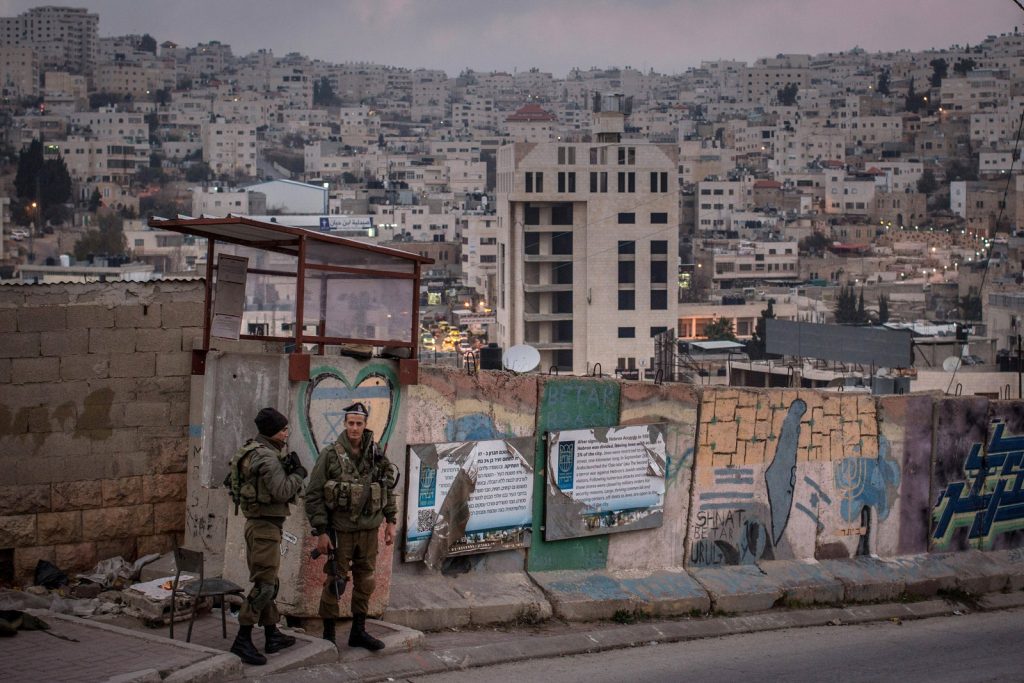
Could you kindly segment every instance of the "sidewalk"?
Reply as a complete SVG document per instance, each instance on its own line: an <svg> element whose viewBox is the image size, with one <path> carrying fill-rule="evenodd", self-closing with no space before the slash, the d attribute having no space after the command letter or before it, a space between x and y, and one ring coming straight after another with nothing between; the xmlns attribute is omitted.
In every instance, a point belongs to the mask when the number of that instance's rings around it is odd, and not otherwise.
<svg viewBox="0 0 1024 683"><path fill-rule="evenodd" d="M780 609L752 615L651 621L627 625L604 623L589 624L550 622L542 625L508 629L494 628L427 634L421 644L413 650L386 650L357 660L293 670L275 675L260 675L253 680L268 683L295 683L318 680L371 682L395 680L532 659L578 655L657 643L667 643L764 631L830 625L839 626L881 621L896 621L965 614L969 612L1020 608L1024 607L1024 592L990 594L969 605L952 600L927 600L919 602L866 605L844 608Z"/></svg>

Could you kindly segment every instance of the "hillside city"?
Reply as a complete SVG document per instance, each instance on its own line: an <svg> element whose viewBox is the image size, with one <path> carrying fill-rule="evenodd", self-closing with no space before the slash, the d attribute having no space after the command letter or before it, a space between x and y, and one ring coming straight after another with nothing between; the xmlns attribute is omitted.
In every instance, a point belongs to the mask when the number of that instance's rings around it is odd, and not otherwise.
<svg viewBox="0 0 1024 683"><path fill-rule="evenodd" d="M330 63L295 52L237 54L224 42L178 45L157 34L99 36L99 15L80 8L47 6L0 20L0 282L37 283L203 277L207 266L205 241L149 225L156 218L245 216L405 250L434 260L423 275L421 361L458 363L473 348L527 344L538 350L541 371L654 379L659 344L678 341L668 373L718 383L735 350L745 362L749 386L780 386L792 369L764 363L766 318L910 329L915 336L914 367L890 369L917 389L947 389L952 369L967 393L1018 395L1020 328L1024 318L1024 177L1019 159L1024 116L1024 34L964 35L965 44L919 51L776 54L748 62L716 59L671 75L621 67L574 69L568 73L443 71L364 62ZM248 294L242 334L271 335L287 330L296 292L272 288ZM818 364L802 369L815 386L835 385L841 371Z"/></svg>

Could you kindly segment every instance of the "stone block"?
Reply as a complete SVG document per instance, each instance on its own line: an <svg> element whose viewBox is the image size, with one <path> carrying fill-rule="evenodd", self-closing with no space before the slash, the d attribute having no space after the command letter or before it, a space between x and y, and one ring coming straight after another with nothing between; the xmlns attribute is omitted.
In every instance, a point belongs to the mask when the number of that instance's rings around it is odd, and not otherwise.
<svg viewBox="0 0 1024 683"><path fill-rule="evenodd" d="M71 481L51 484L51 491L52 509L55 511L76 510L102 507L102 486L99 480L93 481Z"/></svg>
<svg viewBox="0 0 1024 683"><path fill-rule="evenodd" d="M191 375L191 352L176 352L174 353L163 353L158 355L156 359L156 367L155 374L160 377L183 376Z"/></svg>
<svg viewBox="0 0 1024 683"><path fill-rule="evenodd" d="M719 422L714 424L709 424L707 428L709 441L712 445L714 453L733 453L736 449L736 429L737 425L733 422Z"/></svg>
<svg viewBox="0 0 1024 683"><path fill-rule="evenodd" d="M0 385L7 384L11 382L12 360L7 358L0 358Z"/></svg>
<svg viewBox="0 0 1024 683"><path fill-rule="evenodd" d="M169 474L156 474L143 476L143 496L144 502L156 503L158 502L185 501L187 488L187 476L183 473L173 473Z"/></svg>
<svg viewBox="0 0 1024 683"><path fill-rule="evenodd" d="M181 350L190 352L196 348L201 348L203 332L202 327L187 327L181 329L182 336L181 339Z"/></svg>
<svg viewBox="0 0 1024 683"><path fill-rule="evenodd" d="M761 561L757 563L764 574L781 585L785 595L785 600L792 606L839 603L843 600L844 592L842 583L826 571L817 563L787 560Z"/></svg>
<svg viewBox="0 0 1024 683"><path fill-rule="evenodd" d="M9 437L13 437L28 433L32 408L25 407L14 410L13 408L0 411L0 436ZM5 387L5 391L10 389L10 387ZM5 443L5 448L9 446Z"/></svg>
<svg viewBox="0 0 1024 683"><path fill-rule="evenodd" d="M169 403L168 414L168 423L172 425L188 426L189 422L190 407L185 399Z"/></svg>
<svg viewBox="0 0 1024 683"><path fill-rule="evenodd" d="M60 378L60 359L55 357L40 357L36 358L15 358L12 362L12 375L11 380L12 384L20 384L50 382L57 382Z"/></svg>
<svg viewBox="0 0 1024 683"><path fill-rule="evenodd" d="M161 324L161 303L119 306L114 309L115 318L114 325L119 328L159 328Z"/></svg>
<svg viewBox="0 0 1024 683"><path fill-rule="evenodd" d="M36 541L36 515L29 514L25 515L0 516L0 548L21 547L35 545Z"/></svg>
<svg viewBox="0 0 1024 683"><path fill-rule="evenodd" d="M82 526L81 511L39 513L36 523L38 543L42 545L49 545L75 543L81 541L82 535Z"/></svg>
<svg viewBox="0 0 1024 683"><path fill-rule="evenodd" d="M837 578L843 584L845 600L852 602L867 602L895 600L905 591L905 580L898 567L881 559L870 557L856 557L851 559L824 560L820 563L822 568Z"/></svg>
<svg viewBox="0 0 1024 683"><path fill-rule="evenodd" d="M124 419L125 403L119 403L99 404L87 403L78 410L75 429L85 439L105 438L113 428L124 426Z"/></svg>
<svg viewBox="0 0 1024 683"><path fill-rule="evenodd" d="M0 487L0 515L5 516L26 514L50 511L50 485L44 484L36 485L24 485L4 486Z"/></svg>
<svg viewBox="0 0 1024 683"><path fill-rule="evenodd" d="M201 300L196 302L171 302L162 304L162 326L166 329L190 327L202 327L203 321L204 306Z"/></svg>
<svg viewBox="0 0 1024 683"><path fill-rule="evenodd" d="M747 441L754 436L756 423L756 411L752 407L737 409L735 419L737 426L737 439L741 441Z"/></svg>
<svg viewBox="0 0 1024 683"><path fill-rule="evenodd" d="M83 511L82 518L83 536L84 540L93 540L97 541L153 534L153 505L141 505L103 508ZM184 506L182 505L182 517L184 513Z"/></svg>
<svg viewBox="0 0 1024 683"><path fill-rule="evenodd" d="M166 402L161 403L141 402L132 402L125 405L125 424L128 426L159 426L168 424L168 406Z"/></svg>
<svg viewBox="0 0 1024 683"><path fill-rule="evenodd" d="M89 353L131 353L135 351L136 339L136 330L132 328L123 329L117 328L94 328L89 330Z"/></svg>
<svg viewBox="0 0 1024 683"><path fill-rule="evenodd" d="M780 583L764 574L756 565L700 568L691 568L689 572L709 594L713 610L729 613L760 611L770 609L785 593Z"/></svg>
<svg viewBox="0 0 1024 683"><path fill-rule="evenodd" d="M106 354L95 353L82 355L68 355L60 358L60 376L62 380L82 380L107 378L109 370L109 360Z"/></svg>
<svg viewBox="0 0 1024 683"><path fill-rule="evenodd" d="M0 357L5 358L31 358L40 356L40 334L36 332L31 333L8 333L0 334Z"/></svg>
<svg viewBox="0 0 1024 683"><path fill-rule="evenodd" d="M68 329L113 328L115 317L113 309L105 306L93 305L74 305L67 308L67 325Z"/></svg>
<svg viewBox="0 0 1024 683"><path fill-rule="evenodd" d="M99 561L119 556L129 561L132 561L137 558L137 538L134 536L128 537L99 540L95 543L97 557Z"/></svg>
<svg viewBox="0 0 1024 683"><path fill-rule="evenodd" d="M114 507L132 505L139 505L147 502L144 490L145 476L134 476L114 479L105 479L101 481L102 500L105 507Z"/></svg>
<svg viewBox="0 0 1024 683"><path fill-rule="evenodd" d="M732 421L735 415L737 404L736 398L727 398L720 396L715 400L714 415L718 421Z"/></svg>
<svg viewBox="0 0 1024 683"><path fill-rule="evenodd" d="M140 352L176 352L181 350L181 329L137 329L136 350Z"/></svg>
<svg viewBox="0 0 1024 683"><path fill-rule="evenodd" d="M161 440L156 443L150 459L150 470L155 473L160 474L183 473L187 471L188 451L188 438L181 438L169 441Z"/></svg>
<svg viewBox="0 0 1024 683"><path fill-rule="evenodd" d="M65 306L44 306L42 307L26 307L18 310L18 332L47 332L67 329Z"/></svg>
<svg viewBox="0 0 1024 683"><path fill-rule="evenodd" d="M54 563L64 571L77 572L86 571L94 567L97 563L96 544L92 542L81 542L83 543L59 544L54 546Z"/></svg>
<svg viewBox="0 0 1024 683"><path fill-rule="evenodd" d="M177 535L172 533L158 534L138 537L137 542L137 551L139 556L151 554L162 554L172 552L177 544Z"/></svg>
<svg viewBox="0 0 1024 683"><path fill-rule="evenodd" d="M41 334L41 356L63 356L88 353L88 346L89 334L87 329L69 329L58 331L54 331Z"/></svg>
<svg viewBox="0 0 1024 683"><path fill-rule="evenodd" d="M15 582L24 585L32 585L36 566L41 559L52 563L55 559L54 546L49 546L15 547L14 559Z"/></svg>
<svg viewBox="0 0 1024 683"><path fill-rule="evenodd" d="M0 333L11 333L17 331L17 313L18 309L14 308L0 308Z"/></svg>
<svg viewBox="0 0 1024 683"><path fill-rule="evenodd" d="M153 531L156 533L163 533L181 531L185 529L185 503L183 499L182 501L164 502L153 504Z"/></svg>

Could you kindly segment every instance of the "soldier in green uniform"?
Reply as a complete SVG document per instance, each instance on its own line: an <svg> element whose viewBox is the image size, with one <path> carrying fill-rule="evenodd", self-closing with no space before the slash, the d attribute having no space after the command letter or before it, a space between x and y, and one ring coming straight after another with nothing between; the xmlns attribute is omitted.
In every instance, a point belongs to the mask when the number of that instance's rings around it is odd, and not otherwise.
<svg viewBox="0 0 1024 683"><path fill-rule="evenodd" d="M288 434L287 418L272 407L260 410L255 420L259 435L245 443L232 461L233 476L237 477L238 498L242 512L247 519L244 531L247 560L252 586L239 613L239 631L230 649L246 663L258 665L267 663L266 657L257 650L251 639L253 626L258 623L265 628L265 651L269 654L294 645L296 639L281 632L277 627L280 616L274 601L279 589L278 571L280 563L280 550L284 520L307 475L295 452L285 453L285 447Z"/></svg>
<svg viewBox="0 0 1024 683"><path fill-rule="evenodd" d="M356 403L345 408L345 428L335 442L323 448L313 469L305 499L306 512L316 537L318 553L334 557L334 566L329 562L324 571L328 573L321 596L319 611L324 623L323 638L335 642L335 621L340 615L338 602L351 567L353 589L351 606L353 618L348 645L376 651L384 647L383 643L366 632L365 625L370 597L375 585L375 565L378 546L378 529L385 520L385 544L390 545L394 543L397 513L395 489L398 481L398 469L379 451L371 430L365 429L369 411L363 403Z"/></svg>

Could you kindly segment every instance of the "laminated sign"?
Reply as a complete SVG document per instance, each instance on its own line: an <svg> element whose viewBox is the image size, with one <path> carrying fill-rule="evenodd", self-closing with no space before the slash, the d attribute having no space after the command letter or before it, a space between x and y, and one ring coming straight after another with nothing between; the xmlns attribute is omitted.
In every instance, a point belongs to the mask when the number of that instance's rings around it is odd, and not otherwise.
<svg viewBox="0 0 1024 683"><path fill-rule="evenodd" d="M407 516L404 561L422 561L436 569L446 557L530 546L532 518L533 467L525 454L532 455L533 439L528 437L514 439L409 445Z"/></svg>
<svg viewBox="0 0 1024 683"><path fill-rule="evenodd" d="M662 525L665 485L666 444L664 424L626 426L549 432L547 436L548 462L545 527L545 541L658 527Z"/></svg>

